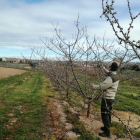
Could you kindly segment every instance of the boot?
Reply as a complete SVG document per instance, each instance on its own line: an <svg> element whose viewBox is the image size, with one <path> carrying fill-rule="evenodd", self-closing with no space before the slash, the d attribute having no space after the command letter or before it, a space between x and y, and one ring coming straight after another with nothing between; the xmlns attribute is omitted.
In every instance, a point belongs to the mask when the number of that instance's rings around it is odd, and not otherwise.
<svg viewBox="0 0 140 140"><path fill-rule="evenodd" d="M99 133L99 136L104 137L111 138L110 134L106 134L104 131L103 133Z"/></svg>
<svg viewBox="0 0 140 140"><path fill-rule="evenodd" d="M103 131L105 131L105 128L103 127L99 128Z"/></svg>

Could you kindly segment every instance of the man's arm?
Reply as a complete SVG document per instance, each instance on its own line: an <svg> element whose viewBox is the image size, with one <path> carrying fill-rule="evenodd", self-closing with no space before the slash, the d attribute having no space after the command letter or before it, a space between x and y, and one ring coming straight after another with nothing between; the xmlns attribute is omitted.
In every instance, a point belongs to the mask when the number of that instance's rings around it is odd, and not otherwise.
<svg viewBox="0 0 140 140"><path fill-rule="evenodd" d="M102 65L102 69L106 72L104 73L108 73L110 71L107 69L103 66Z"/></svg>
<svg viewBox="0 0 140 140"><path fill-rule="evenodd" d="M107 76L109 77L105 77L107 78L103 81L104 82L99 85L92 84L91 87L93 87L93 89L98 90L105 90L111 86L112 85L112 81L111 77Z"/></svg>

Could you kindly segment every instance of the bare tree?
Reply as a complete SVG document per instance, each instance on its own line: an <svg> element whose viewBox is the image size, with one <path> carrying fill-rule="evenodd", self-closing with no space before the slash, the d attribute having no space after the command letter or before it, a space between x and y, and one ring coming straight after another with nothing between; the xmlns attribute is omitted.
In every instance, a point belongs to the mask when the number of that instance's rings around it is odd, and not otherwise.
<svg viewBox="0 0 140 140"><path fill-rule="evenodd" d="M88 80L88 73L91 72L96 76L98 80L103 79L103 73L100 68L97 68L97 65L108 58L104 56L101 55L105 52L104 51L103 49L101 54L98 44L98 40L95 36L93 41L89 43L89 37L86 32L86 27L82 28L79 27L79 17L75 23L77 29L77 33L73 36L72 41L67 42L62 35L60 30L55 25L54 27L56 34L52 39L48 40L47 41L46 43L41 40L45 45L47 49L48 49L65 58L66 61L62 61L58 60L54 62L50 61L44 57L44 52L41 53L41 51L36 51L36 55L37 54L42 57L43 60L48 63L46 72L48 68L50 68L49 72L53 78L52 79L57 79L58 83L57 84L65 85L66 94L66 98L68 98L68 92L70 89L76 91L77 94L82 96L84 98L88 99L88 106L89 106L87 115L89 118L90 112L90 105L91 103L94 99L94 91L90 88L91 81ZM85 66L78 66L78 62L79 64L81 59L83 59L84 65ZM91 62L93 61L96 63L91 67L90 61ZM77 72L78 71L85 76L80 76ZM82 43L81 40L82 38L86 38L85 39ZM35 52L34 48L33 51ZM70 73L70 75L67 74Z"/></svg>
<svg viewBox="0 0 140 140"><path fill-rule="evenodd" d="M102 6L103 12L101 16L102 18L103 14L109 23L110 22L111 27L114 32L116 37L117 37L119 45L120 43L120 46L123 42L125 49L127 46L127 50L132 49L138 58L140 59L140 56L138 50L139 52L140 46L140 40L132 40L130 36L130 33L133 28L133 23L135 19L137 19L140 14L139 12L137 15L133 16L132 13L129 0L127 0L128 7L130 16L130 20L131 20L129 24L128 22L128 27L126 31L125 32L122 26L119 21L120 20L116 18L117 11L114 8L114 6L115 0L111 0L110 4L108 0L102 0ZM128 46L132 47L128 49Z"/></svg>
<svg viewBox="0 0 140 140"><path fill-rule="evenodd" d="M101 16L99 17L105 16L105 17L110 24L114 32L117 39L118 44L120 44L120 48L117 49L124 48L122 49L126 51L123 51L124 56L123 59L124 61L125 57L133 59L137 58L140 59L139 48L140 50L140 40L132 40L130 36L130 33L134 26L133 25L135 19L137 19L140 14L139 12L137 15L133 16L132 13L131 9L130 2L131 1L127 0L127 4L129 12L130 18L130 23L128 23L128 27L126 31L123 28L119 21L119 20L116 15L117 13L116 9L114 7L115 0L111 0L110 2L107 0L102 0L102 6L103 12ZM125 80L127 80L133 77L135 77L135 79L137 79L136 77L139 77L139 75L135 73L133 72L135 71L131 71L132 73L130 74L126 73L126 75L121 75L121 77L123 77L122 81ZM129 130L127 125L127 131L131 139L134 139ZM131 59L129 59L123 64L125 65ZM103 46L103 49L105 50L107 49ZM110 55L111 53L111 49L109 53L108 54ZM122 124L126 127L126 126L123 122ZM137 130L139 128L138 126ZM108 48L107 50L108 52Z"/></svg>
<svg viewBox="0 0 140 140"><path fill-rule="evenodd" d="M69 39L69 41L62 36L61 30L58 29L58 27L53 25L54 27L55 32L56 36L52 37L54 38L49 39L45 42L41 40L44 44L46 48L43 50L35 50L35 48L32 49L33 52L41 57L43 61L42 62L40 66L41 71L47 75L50 79L54 87L55 87L60 91L65 91L66 95L66 99L68 100L70 91L75 92L77 97L78 96L83 97L84 104L86 103L88 104L87 117L91 116L90 115L90 110L92 101L97 100L101 97L101 92L103 91L98 92L93 90L90 85L93 80L96 79L95 83L99 83L100 82L104 79L105 75L105 74L101 67L104 65L115 57L119 57L123 58L121 63L120 68L125 64L135 59L137 55L136 53L131 51L126 43L119 48L115 48L113 42L110 45L107 41L106 43L103 36L103 40L101 43L100 39L95 36L93 40L90 39L87 33L87 31L86 27L84 27L80 28L79 23L79 16L77 20L75 23L77 31L70 41ZM50 50L59 56L57 59L53 60L49 59L46 55L45 53L45 49ZM124 77L120 80L127 80L129 74L126 76L120 72L120 74L119 72L120 77ZM132 139L133 139L128 127L126 127L127 131ZM112 112L110 112L114 115L116 113ZM61 56L64 59L60 59ZM120 118L116 116L122 122ZM134 74L131 75L134 76Z"/></svg>

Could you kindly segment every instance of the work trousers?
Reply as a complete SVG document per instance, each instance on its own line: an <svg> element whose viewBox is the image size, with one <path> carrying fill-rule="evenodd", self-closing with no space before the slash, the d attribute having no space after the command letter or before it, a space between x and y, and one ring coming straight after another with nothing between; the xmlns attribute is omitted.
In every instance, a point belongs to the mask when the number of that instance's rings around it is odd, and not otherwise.
<svg viewBox="0 0 140 140"><path fill-rule="evenodd" d="M108 135L110 135L110 131L111 119L111 115L112 105L114 101L114 99L108 99L102 98L101 107L101 113L102 121L104 125L104 132Z"/></svg>

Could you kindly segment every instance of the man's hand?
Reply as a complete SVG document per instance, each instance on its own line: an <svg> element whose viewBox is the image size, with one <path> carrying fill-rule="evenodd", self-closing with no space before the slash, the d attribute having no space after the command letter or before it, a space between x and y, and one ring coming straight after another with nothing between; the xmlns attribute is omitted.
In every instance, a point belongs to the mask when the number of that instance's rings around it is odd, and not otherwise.
<svg viewBox="0 0 140 140"><path fill-rule="evenodd" d="M102 69L105 70L105 68L106 67L102 66Z"/></svg>
<svg viewBox="0 0 140 140"><path fill-rule="evenodd" d="M91 84L91 87L95 86L94 85L94 84L95 83Z"/></svg>

